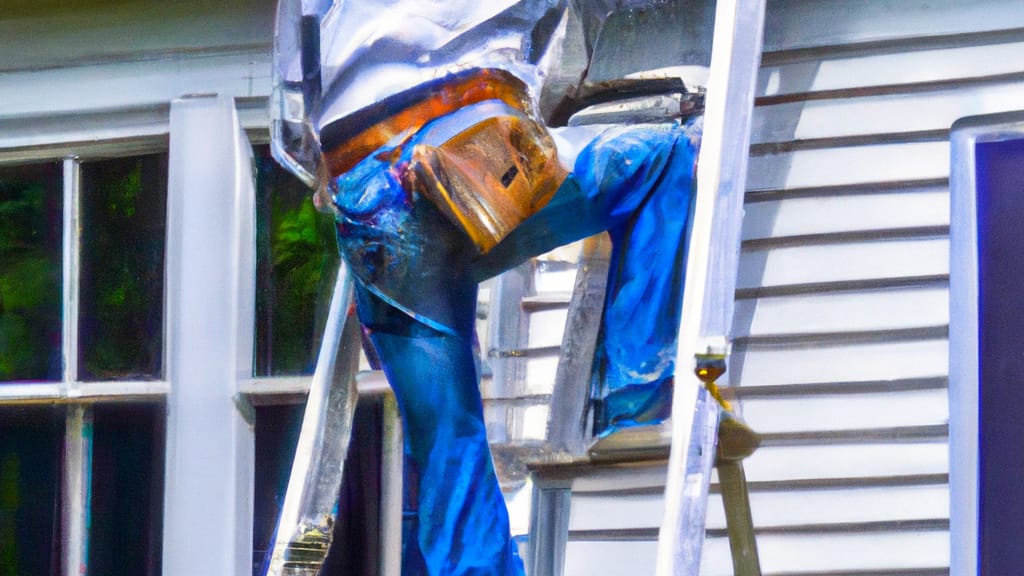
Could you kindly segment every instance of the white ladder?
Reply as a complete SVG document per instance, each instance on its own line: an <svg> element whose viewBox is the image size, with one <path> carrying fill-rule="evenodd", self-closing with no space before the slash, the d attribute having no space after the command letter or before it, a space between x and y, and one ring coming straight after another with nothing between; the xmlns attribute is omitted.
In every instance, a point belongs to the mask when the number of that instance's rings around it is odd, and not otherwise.
<svg viewBox="0 0 1024 576"><path fill-rule="evenodd" d="M711 66L705 102L704 135L700 154L694 223L691 233L680 336L670 445L662 434L635 438L613 454L589 454L588 413L590 373L607 271L607 248L594 238L586 243L572 299L551 406L547 441L548 455L533 466L534 492L528 565L530 576L563 576L574 479L623 462L668 460L668 474L664 491L664 517L658 535L656 567L658 576L696 576L698 572L708 480L716 432L717 408L688 367L711 345L726 351L731 323L739 253L745 179L753 101L759 67L765 7L765 0L721 0L717 2ZM740 576L760 576L741 459L748 453L719 453L718 463L735 573ZM642 531L603 534L603 538L651 538Z"/></svg>

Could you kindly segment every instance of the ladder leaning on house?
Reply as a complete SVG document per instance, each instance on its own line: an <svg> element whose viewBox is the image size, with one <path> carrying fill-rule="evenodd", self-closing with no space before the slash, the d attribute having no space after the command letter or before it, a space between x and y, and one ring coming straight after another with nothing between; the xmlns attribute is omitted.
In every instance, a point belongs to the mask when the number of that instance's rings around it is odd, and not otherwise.
<svg viewBox="0 0 1024 576"><path fill-rule="evenodd" d="M748 2L718 0L710 72L705 101L704 135L701 149L678 352L672 431L645 431L611 445L591 442L587 417L590 374L607 268L607 246L592 238L584 248L571 303L551 405L546 449L532 467L534 486L529 562L531 576L561 576L565 573L569 540L592 543L652 540L652 530L632 526L598 529L570 528L573 491L583 489L583 499L623 500L652 495L656 501L658 487L626 481L629 476L657 477L668 456L667 478L664 487L664 518L658 531L656 573L660 576L697 576L704 535L704 515L719 406L708 398L698 380L714 381L705 369L710 361L723 371L726 358L706 356L709 346L724 355L731 324L750 128L764 19L764 1ZM735 575L760 575L741 460L753 449L741 428L737 446L735 420L725 419L722 424L717 462ZM599 553L588 571L601 561Z"/></svg>
<svg viewBox="0 0 1024 576"><path fill-rule="evenodd" d="M664 491L664 517L657 532L656 573L660 576L696 576L704 537L703 522L719 406L709 400L696 374L685 368L710 346L725 354L732 313L753 96L760 55L765 0L717 0L710 77L705 98L704 135L699 160L698 182L688 258L671 427L652 437L635 437L609 451L599 446L592 451L586 425L591 363L603 293L602 249L599 241L588 242L577 280L549 414L548 437L544 451L554 455L536 461L532 470L535 484L528 560L530 576L562 576L565 566L572 493L582 483L615 494L615 484L633 472L661 475L668 459ZM332 519L355 401L362 394L387 393L381 373L357 373L353 317L345 315L351 295L344 266L336 284L331 313L311 386L297 454L274 546L282 555L321 557L327 550L316 529L306 543L288 537L303 530L300 511L318 511ZM386 415L382 486L381 575L396 576L400 573L401 501L401 434L393 401ZM736 575L749 576L759 574L741 465L728 454L720 454L719 475L726 505ZM596 534L605 539L653 538L652 530ZM330 482L307 482L325 475L332 477Z"/></svg>

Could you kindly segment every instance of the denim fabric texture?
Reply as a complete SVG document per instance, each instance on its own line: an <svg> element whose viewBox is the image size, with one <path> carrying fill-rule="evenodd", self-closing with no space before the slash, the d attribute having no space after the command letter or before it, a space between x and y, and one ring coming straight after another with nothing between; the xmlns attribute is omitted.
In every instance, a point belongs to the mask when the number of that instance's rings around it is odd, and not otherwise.
<svg viewBox="0 0 1024 576"><path fill-rule="evenodd" d="M603 231L610 233L613 249L594 377L598 433L606 434L621 427L654 423L669 416L675 353L685 269L686 245L692 205L697 126L666 124L614 128L602 133L580 152L573 169L551 200L487 253L481 255L469 238L424 198L402 187L400 153L386 146L334 180L339 247L357 279L357 312L398 400L406 434L407 478L414 481L408 508L403 564L404 576L519 576L524 570L510 540L507 513L488 448L479 389L473 330L478 282L554 248ZM401 146L416 146L416 134Z"/></svg>

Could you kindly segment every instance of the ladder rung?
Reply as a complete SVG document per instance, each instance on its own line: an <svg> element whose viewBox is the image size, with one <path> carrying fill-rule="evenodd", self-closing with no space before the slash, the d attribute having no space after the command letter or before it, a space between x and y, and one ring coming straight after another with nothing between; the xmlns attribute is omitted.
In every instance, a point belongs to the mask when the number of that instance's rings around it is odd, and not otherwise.
<svg viewBox="0 0 1024 576"><path fill-rule="evenodd" d="M926 518L924 519L893 520L862 522L846 522L767 526L756 527L754 531L757 536L778 535L797 536L831 534L843 535L850 534L876 534L881 532L922 531L944 531L949 529L949 518ZM705 531L708 538L722 538L728 535L727 530L723 528L716 528Z"/></svg>
<svg viewBox="0 0 1024 576"><path fill-rule="evenodd" d="M561 346L549 346L545 347L508 349L493 349L488 352L488 357L493 358L529 358L559 356L561 351Z"/></svg>
<svg viewBox="0 0 1024 576"><path fill-rule="evenodd" d="M524 311L533 312L556 309L567 309L571 300L571 292L558 292L524 297L520 303Z"/></svg>
<svg viewBox="0 0 1024 576"><path fill-rule="evenodd" d="M856 489L885 488L909 486L927 486L948 484L949 479L948 474L942 473L935 474L920 474L897 476L877 476L834 478L819 478L784 480L758 481L748 481L748 489L752 492L777 492ZM720 492L718 484L711 484L711 494Z"/></svg>

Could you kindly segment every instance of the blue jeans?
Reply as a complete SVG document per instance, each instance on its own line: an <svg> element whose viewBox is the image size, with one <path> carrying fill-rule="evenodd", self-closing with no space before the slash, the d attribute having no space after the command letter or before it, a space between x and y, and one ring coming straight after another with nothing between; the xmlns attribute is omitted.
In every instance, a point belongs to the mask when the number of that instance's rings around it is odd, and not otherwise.
<svg viewBox="0 0 1024 576"><path fill-rule="evenodd" d="M383 149L336 179L339 246L357 279L357 311L396 396L406 430L406 448L416 499L411 538L404 543L403 572L404 576L519 576L524 570L510 542L507 513L488 450L473 347L476 283L553 248L607 230L614 244L595 372L601 432L668 417L685 266L685 237L690 220L696 139L691 128L669 125L630 127L607 132L590 143L579 155L573 171L546 206L523 222L488 253L479 256L469 239L424 199L403 189Z"/></svg>

